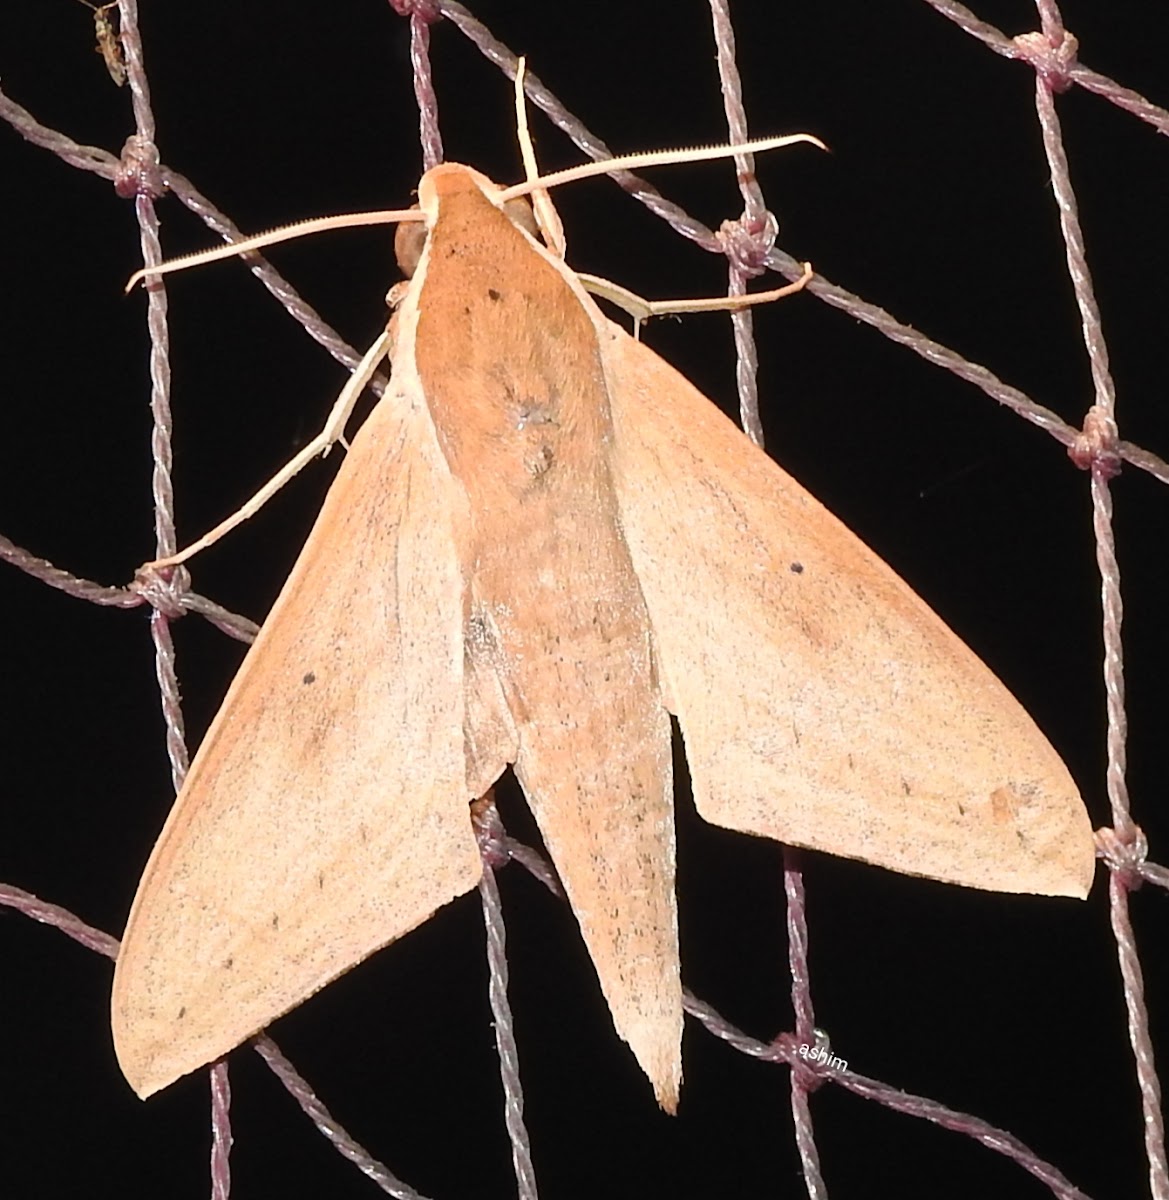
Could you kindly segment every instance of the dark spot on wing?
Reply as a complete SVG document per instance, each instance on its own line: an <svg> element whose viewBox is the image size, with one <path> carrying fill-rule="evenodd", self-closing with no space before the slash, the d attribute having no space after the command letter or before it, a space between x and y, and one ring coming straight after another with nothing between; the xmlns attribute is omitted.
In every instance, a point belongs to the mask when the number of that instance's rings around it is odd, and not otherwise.
<svg viewBox="0 0 1169 1200"><path fill-rule="evenodd" d="M525 462L526 468L533 479L537 479L546 474L553 464L554 454L551 445L544 443L536 449L535 453L528 456Z"/></svg>
<svg viewBox="0 0 1169 1200"><path fill-rule="evenodd" d="M312 685L316 680L316 676L314 672L310 671L303 676L302 682L306 685Z"/></svg>

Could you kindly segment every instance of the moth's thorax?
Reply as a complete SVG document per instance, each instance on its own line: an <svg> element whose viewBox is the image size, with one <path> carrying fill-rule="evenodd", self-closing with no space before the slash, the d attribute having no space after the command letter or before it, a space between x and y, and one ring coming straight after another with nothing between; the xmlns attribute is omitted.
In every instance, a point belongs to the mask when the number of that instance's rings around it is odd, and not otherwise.
<svg viewBox="0 0 1169 1200"><path fill-rule="evenodd" d="M510 492L515 497L552 483L565 474L591 470L609 442L611 426L595 332L577 297L559 272L485 195L469 172L448 167L437 179L424 277L419 294L415 360L425 396L451 469L473 493Z"/></svg>

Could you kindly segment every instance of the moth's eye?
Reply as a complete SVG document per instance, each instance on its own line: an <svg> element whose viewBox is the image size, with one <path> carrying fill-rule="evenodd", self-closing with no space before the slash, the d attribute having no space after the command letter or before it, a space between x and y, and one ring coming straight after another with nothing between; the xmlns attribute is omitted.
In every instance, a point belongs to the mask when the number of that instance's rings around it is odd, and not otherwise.
<svg viewBox="0 0 1169 1200"><path fill-rule="evenodd" d="M425 244L427 232L423 221L403 221L398 226L395 236L394 248L397 262L404 275L408 278L412 277L420 261Z"/></svg>
<svg viewBox="0 0 1169 1200"><path fill-rule="evenodd" d="M538 240L541 240L541 234L529 201L524 196L507 201L502 209L512 222Z"/></svg>

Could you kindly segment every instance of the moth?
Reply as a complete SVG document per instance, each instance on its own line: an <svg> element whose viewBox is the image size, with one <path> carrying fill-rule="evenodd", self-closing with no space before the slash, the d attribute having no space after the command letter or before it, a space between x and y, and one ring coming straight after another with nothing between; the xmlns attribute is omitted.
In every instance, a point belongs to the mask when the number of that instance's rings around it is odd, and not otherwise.
<svg viewBox="0 0 1169 1200"><path fill-rule="evenodd" d="M142 1097L225 1052L477 883L482 872L468 806L512 766L571 902L619 1035L628 1043L665 1109L675 1109L681 1078L682 1003L675 901L671 714L680 724L699 814L714 824L938 880L994 890L1084 897L1095 865L1089 819L1066 767L1016 699L901 579L668 364L606 317L564 261L512 218L502 189L466 165L432 168L418 186L426 243L384 338L393 365L390 387L355 437L305 547L213 722L149 861L130 915L112 989L113 1032L120 1065Z"/></svg>

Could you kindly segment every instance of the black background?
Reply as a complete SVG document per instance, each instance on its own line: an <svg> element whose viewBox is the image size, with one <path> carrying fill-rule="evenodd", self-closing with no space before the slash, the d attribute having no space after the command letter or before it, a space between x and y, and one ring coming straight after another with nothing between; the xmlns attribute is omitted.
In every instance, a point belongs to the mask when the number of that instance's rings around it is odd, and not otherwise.
<svg viewBox="0 0 1169 1200"><path fill-rule="evenodd" d="M991 54L921 2L740 3L734 9L748 109L755 132L812 130L833 150L793 149L763 157L758 169L790 254L994 371L1077 425L1093 395L1034 111L1032 70ZM1097 826L1107 823L1099 602L1087 482L1058 444L975 390L807 296L758 313L764 419L772 453L909 580L1018 695L1070 764ZM979 894L808 854L811 966L817 1019L852 1068L1008 1128L1095 1198L1146 1195L1140 1114L1102 868L1088 903ZM122 584L153 551L144 298L120 293L139 256L131 208L112 187L1 131L4 397L0 403L0 532L84 578ZM382 0L310 4L205 0L143 7L142 25L163 157L250 231L317 214L408 203L420 169L406 25ZM537 1172L547 1197L794 1196L802 1192L783 1069L744 1059L688 1021L681 1115L666 1118L611 1027L570 914L515 867L502 874L514 1003ZM145 612L93 608L1 568L0 876L117 933L171 797ZM273 1035L354 1135L422 1193L439 1198L514 1195L494 1062L479 908L469 896L275 1025ZM0 911L0 1152L7 1196L207 1195L207 1082L196 1075L142 1105L118 1073L107 1028L110 963L16 913ZM240 266L226 263L181 276L171 288L179 540L188 541L230 511L317 429L345 376ZM725 139L708 11L699 0L633 4L480 0L474 11L617 151ZM1167 147L1154 130L1083 91L1057 98L1116 376L1122 435L1164 455L1169 449L1164 384ZM765 1038L791 1026L778 849L703 825L679 800L679 890L685 982L749 1032ZM818 1144L832 1196L1042 1197L1045 1186L975 1142L825 1087L812 1099ZM1129 468L1113 486L1124 585L1133 809L1163 861L1167 498L1150 477ZM7 94L71 138L117 151L131 129L128 92L114 89L92 47L91 15L72 0L6 0L0 18L0 76ZM232 1056L235 1195L364 1196L376 1190L318 1136L253 1053ZM602 180L560 193L572 264L657 297L718 293L725 271ZM258 619L296 556L335 465L318 465L194 568L198 591ZM432 47L447 156L501 179L519 178L509 84L449 25L435 27ZM273 261L355 346L378 333L393 269L386 232L337 233L274 252ZM1169 16L1155 3L1065 3L1085 63L1164 103ZM736 406L728 322L705 316L653 325L648 341L728 411ZM242 650L193 617L175 628L191 744L211 718ZM1132 900L1156 1034L1167 1029L1166 896L1148 887ZM731 171L709 165L661 170L654 180L709 225L739 212ZM173 199L160 205L170 256L213 240ZM1012 35L1037 24L1024 0L978 0L978 13ZM572 164L580 155L539 117L532 118L545 165Z"/></svg>

